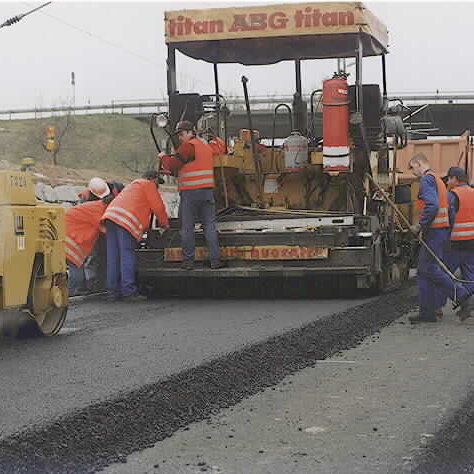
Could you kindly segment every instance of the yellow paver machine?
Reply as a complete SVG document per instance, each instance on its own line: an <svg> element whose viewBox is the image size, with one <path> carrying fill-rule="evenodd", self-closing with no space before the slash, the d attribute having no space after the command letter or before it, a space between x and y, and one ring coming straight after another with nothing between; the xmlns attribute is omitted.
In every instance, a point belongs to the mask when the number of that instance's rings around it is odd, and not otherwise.
<svg viewBox="0 0 474 474"><path fill-rule="evenodd" d="M202 139L218 134L227 145L227 152L215 157L214 166L218 212L217 219L222 258L228 262L228 268L212 271L206 264L207 255L202 227L196 229L196 268L191 272L181 269L179 225L173 221L170 230L162 237L158 230L149 232L146 244L139 252L139 275L144 284L161 283L172 279L304 277L330 277L355 283L357 287L379 291L406 280L411 253L410 236L400 228L396 216L381 197L374 183L383 187L398 204L411 202L410 189L401 187L398 181L396 151L405 146L407 134L402 120L407 108L399 101L390 100L387 95L385 57L388 52L388 32L384 24L360 2L315 2L172 11L165 14L169 108L167 117L158 117L173 141L172 131L179 119L194 122ZM228 130L227 121L228 110L218 74L220 63L247 66L267 67L269 87L274 87L271 65L285 61L294 64L295 86L293 98L275 106L273 117L273 130L262 121L256 126L258 114L251 110L252 70L246 69L241 79L247 120L240 131ZM214 65L214 90L201 95L194 90L187 92L178 83L179 54ZM334 58L334 64L322 63L328 78L313 91L314 77L304 78L303 62ZM362 66L365 57L381 58L381 85L363 83ZM274 131L278 110L288 111L289 128ZM350 76L344 62L349 59L356 67Z"/></svg>
<svg viewBox="0 0 474 474"><path fill-rule="evenodd" d="M2 333L16 336L31 335L56 335L63 325L66 317L68 304L67 275L64 241L65 231L64 208L36 200L34 185L31 173L27 171L3 170L0 173L0 329Z"/></svg>

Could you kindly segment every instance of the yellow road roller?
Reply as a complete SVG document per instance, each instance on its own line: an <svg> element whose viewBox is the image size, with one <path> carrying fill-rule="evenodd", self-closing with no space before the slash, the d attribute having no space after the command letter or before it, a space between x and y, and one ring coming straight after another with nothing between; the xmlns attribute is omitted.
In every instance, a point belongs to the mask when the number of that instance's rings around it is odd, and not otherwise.
<svg viewBox="0 0 474 474"><path fill-rule="evenodd" d="M17 336L28 335L40 335L51 336L57 334L63 325L67 314L68 304L67 272L64 241L65 237L65 227L64 210L61 206L42 202L36 199L32 174L26 169L21 170L0 170L0 333Z"/></svg>

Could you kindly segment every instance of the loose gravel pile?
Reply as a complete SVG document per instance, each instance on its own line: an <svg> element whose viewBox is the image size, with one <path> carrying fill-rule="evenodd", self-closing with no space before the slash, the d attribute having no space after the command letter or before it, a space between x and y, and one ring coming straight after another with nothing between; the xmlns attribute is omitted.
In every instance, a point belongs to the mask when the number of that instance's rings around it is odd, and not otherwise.
<svg viewBox="0 0 474 474"><path fill-rule="evenodd" d="M114 462L125 461L127 455L153 445L193 422L209 419L221 409L230 407L242 400L280 382L285 377L345 349L349 349L412 309L416 304L415 291L410 285L402 289L346 311L326 317L300 328L247 347L139 389L96 404L53 421L49 424L18 433L0 441L0 473L91 473Z"/></svg>

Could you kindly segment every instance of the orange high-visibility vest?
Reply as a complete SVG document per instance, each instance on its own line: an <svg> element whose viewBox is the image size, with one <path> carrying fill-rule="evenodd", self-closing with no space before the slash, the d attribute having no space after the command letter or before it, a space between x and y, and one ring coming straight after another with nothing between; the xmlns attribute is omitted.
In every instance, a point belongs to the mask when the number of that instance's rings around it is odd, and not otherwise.
<svg viewBox="0 0 474 474"><path fill-rule="evenodd" d="M445 228L449 227L448 203L447 190L445 185L441 179L432 171L427 171L426 174L434 176L436 181L438 197L438 211L435 217L430 226L430 228ZM422 214L425 204L423 200L418 199L417 204L417 209L420 215Z"/></svg>
<svg viewBox="0 0 474 474"><path fill-rule="evenodd" d="M124 228L137 240L140 240L142 236L149 228L152 213L155 214L161 226L169 226L168 218L164 204L154 181L143 179L136 179L124 188L110 204L103 216L103 220L107 219Z"/></svg>
<svg viewBox="0 0 474 474"><path fill-rule="evenodd" d="M468 240L474 240L474 189L469 186L457 186L452 191L458 197L459 203L459 208L456 214L453 228L451 234L451 240L459 241Z"/></svg>
<svg viewBox="0 0 474 474"><path fill-rule="evenodd" d="M66 232L65 243L66 257L67 261L74 264L79 268L82 266L85 260L91 253L101 232L101 220L107 205L101 200L83 203L71 208L66 209L65 214L65 222Z"/></svg>
<svg viewBox="0 0 474 474"><path fill-rule="evenodd" d="M213 168L214 164L213 159L214 151L208 144L195 137L188 141L194 146L195 156L194 160L184 165L178 172L178 188L180 191L185 190L207 188L212 188L215 186L214 179L214 173Z"/></svg>

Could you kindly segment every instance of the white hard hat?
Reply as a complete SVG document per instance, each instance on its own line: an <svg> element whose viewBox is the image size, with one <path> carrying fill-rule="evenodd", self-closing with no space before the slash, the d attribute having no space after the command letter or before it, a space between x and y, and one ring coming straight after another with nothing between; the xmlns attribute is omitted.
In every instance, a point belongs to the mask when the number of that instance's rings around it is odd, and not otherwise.
<svg viewBox="0 0 474 474"><path fill-rule="evenodd" d="M93 194L99 198L103 198L110 194L110 190L108 185L105 180L99 177L93 177L90 181L88 186L90 190Z"/></svg>

